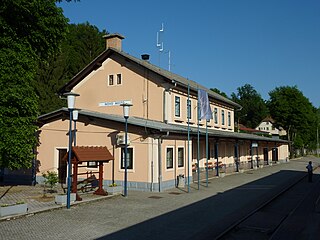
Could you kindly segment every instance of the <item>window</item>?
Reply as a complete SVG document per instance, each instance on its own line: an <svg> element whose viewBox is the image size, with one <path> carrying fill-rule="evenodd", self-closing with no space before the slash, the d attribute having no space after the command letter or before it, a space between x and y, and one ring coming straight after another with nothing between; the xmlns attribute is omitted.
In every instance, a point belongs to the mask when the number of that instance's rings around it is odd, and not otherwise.
<svg viewBox="0 0 320 240"><path fill-rule="evenodd" d="M223 110L221 111L222 125L225 125L225 111Z"/></svg>
<svg viewBox="0 0 320 240"><path fill-rule="evenodd" d="M191 100L187 100L187 118L190 119L191 119L191 115L192 117L191 112Z"/></svg>
<svg viewBox="0 0 320 240"><path fill-rule="evenodd" d="M109 85L114 85L114 80L113 75L109 75Z"/></svg>
<svg viewBox="0 0 320 240"><path fill-rule="evenodd" d="M176 96L175 97L175 115L176 117L180 117L180 97Z"/></svg>
<svg viewBox="0 0 320 240"><path fill-rule="evenodd" d="M214 108L214 123L217 124L218 124L218 109L216 108Z"/></svg>
<svg viewBox="0 0 320 240"><path fill-rule="evenodd" d="M228 112L228 125L230 128L231 124L231 114L232 113Z"/></svg>
<svg viewBox="0 0 320 240"><path fill-rule="evenodd" d="M127 169L133 169L133 148L127 148ZM123 146L121 149L121 169L125 169L125 157L124 159L125 153L125 149Z"/></svg>
<svg viewBox="0 0 320 240"><path fill-rule="evenodd" d="M183 167L184 165L184 148L180 147L178 149L178 167Z"/></svg>
<svg viewBox="0 0 320 240"><path fill-rule="evenodd" d="M169 169L173 168L173 148L169 147L171 148L167 148L166 151L166 161L167 169Z"/></svg>
<svg viewBox="0 0 320 240"><path fill-rule="evenodd" d="M122 84L122 75L121 74L117 74L117 83L118 85Z"/></svg>
<svg viewBox="0 0 320 240"><path fill-rule="evenodd" d="M98 166L98 162L92 161L88 162L87 163L87 167L90 168L97 168Z"/></svg>

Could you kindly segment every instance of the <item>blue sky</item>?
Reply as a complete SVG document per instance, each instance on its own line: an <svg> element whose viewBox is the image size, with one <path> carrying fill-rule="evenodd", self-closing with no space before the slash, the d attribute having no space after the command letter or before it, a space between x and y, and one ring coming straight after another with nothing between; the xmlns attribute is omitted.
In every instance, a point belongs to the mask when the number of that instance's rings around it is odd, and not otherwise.
<svg viewBox="0 0 320 240"><path fill-rule="evenodd" d="M280 86L297 86L316 108L320 106L320 0L200 0L196 1L186 0L134 0L111 1L107 0L83 0L79 2L61 3L57 5L63 8L65 16L69 18L71 23L82 23L87 21L101 30L105 29L111 33L117 32L125 36L123 43L123 51L139 58L141 54L147 53L151 55L150 61L155 64L167 69L169 65L168 56L168 50L171 54L171 71L200 83L209 88L217 88L229 95L245 84L251 84L265 100L269 99L268 92ZM164 52L160 53L156 46L158 33L163 22L165 31L159 34L164 44Z"/></svg>

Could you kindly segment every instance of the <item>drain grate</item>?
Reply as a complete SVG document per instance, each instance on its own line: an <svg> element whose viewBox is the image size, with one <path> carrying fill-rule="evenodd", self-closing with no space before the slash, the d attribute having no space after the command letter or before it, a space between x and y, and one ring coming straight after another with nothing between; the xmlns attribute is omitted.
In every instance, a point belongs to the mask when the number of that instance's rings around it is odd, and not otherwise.
<svg viewBox="0 0 320 240"><path fill-rule="evenodd" d="M147 198L156 199L160 199L164 197L156 196L151 196Z"/></svg>

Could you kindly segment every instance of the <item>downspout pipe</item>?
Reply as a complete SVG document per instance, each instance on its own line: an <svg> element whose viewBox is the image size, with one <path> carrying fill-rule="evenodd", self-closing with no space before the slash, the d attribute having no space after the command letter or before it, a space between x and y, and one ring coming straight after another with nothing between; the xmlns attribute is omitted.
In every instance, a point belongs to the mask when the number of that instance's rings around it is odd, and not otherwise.
<svg viewBox="0 0 320 240"><path fill-rule="evenodd" d="M158 178L159 192L162 192L162 139L160 136L158 139L158 169L159 173L158 174Z"/></svg>

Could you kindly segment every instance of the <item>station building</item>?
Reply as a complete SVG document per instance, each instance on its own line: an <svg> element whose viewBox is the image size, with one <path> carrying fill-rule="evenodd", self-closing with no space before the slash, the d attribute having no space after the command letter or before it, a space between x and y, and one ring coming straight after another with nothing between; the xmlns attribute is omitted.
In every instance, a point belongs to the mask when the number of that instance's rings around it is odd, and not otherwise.
<svg viewBox="0 0 320 240"><path fill-rule="evenodd" d="M106 147L115 159L105 164L103 173L104 185L115 183L123 186L124 172L124 145L125 123L122 107L117 104L122 101L128 101L132 103L128 120L128 146L127 150L128 188L136 190L149 191L162 191L177 186L177 176L184 176L186 182L193 182L195 171L203 171L208 166L213 166L213 172L220 169L215 166L222 165L226 169L220 171L233 172L265 165L274 162L286 160L288 156L288 141L243 133L234 132L234 112L241 109L240 105L224 97L193 81L168 71L150 63L146 54L141 58L137 58L122 51L122 41L124 37L119 34L111 34L106 36L106 49L95 59L60 89L59 96L70 91L79 94L75 104L79 112L74 139L78 147ZM41 182L42 173L48 171L57 171L61 182L65 182L67 167L64 157L68 150L69 112L67 108L62 108L39 117L40 132L39 137L40 142L37 152L37 161L39 165L38 181ZM197 116L198 92L200 88L208 93L212 116L210 121L202 120L198 122ZM97 172L98 166L95 161L86 163L81 169L82 173ZM198 135L200 144L198 148Z"/></svg>

